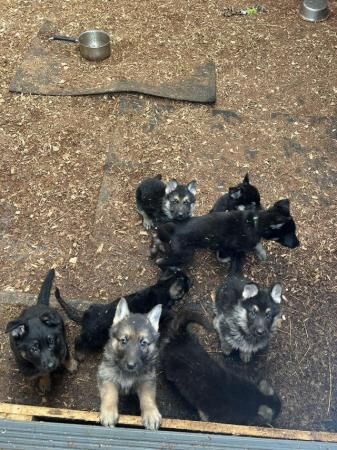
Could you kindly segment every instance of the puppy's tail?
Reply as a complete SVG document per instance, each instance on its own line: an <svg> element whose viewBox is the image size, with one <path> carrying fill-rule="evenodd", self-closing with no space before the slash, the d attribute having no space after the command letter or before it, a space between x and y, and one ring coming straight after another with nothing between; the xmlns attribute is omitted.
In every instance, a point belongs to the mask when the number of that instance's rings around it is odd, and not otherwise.
<svg viewBox="0 0 337 450"><path fill-rule="evenodd" d="M207 330L212 331L213 329L209 321L198 311L191 309L183 309L176 313L169 314L165 320L167 324L163 326L164 332L160 333L166 338L166 341L170 341L179 335L181 335L188 332L188 326L193 323L198 324Z"/></svg>
<svg viewBox="0 0 337 450"><path fill-rule="evenodd" d="M175 224L172 222L166 222L168 223L164 223L158 227L157 232L157 234L160 240L167 243L171 240L171 237L175 230Z"/></svg>
<svg viewBox="0 0 337 450"><path fill-rule="evenodd" d="M57 300L65 312L69 319L77 323L81 324L82 322L83 316L83 312L77 309L73 306L66 302L61 296L60 292L58 288L56 288L55 291L55 296Z"/></svg>
<svg viewBox="0 0 337 450"><path fill-rule="evenodd" d="M53 281L55 275L55 271L56 270L53 269L49 270L41 286L37 301L37 304L40 304L49 305L50 294Z"/></svg>
<svg viewBox="0 0 337 450"><path fill-rule="evenodd" d="M235 275L239 276L243 274L243 267L244 259L244 255L236 254L231 257L231 259L229 273L229 275L233 276Z"/></svg>

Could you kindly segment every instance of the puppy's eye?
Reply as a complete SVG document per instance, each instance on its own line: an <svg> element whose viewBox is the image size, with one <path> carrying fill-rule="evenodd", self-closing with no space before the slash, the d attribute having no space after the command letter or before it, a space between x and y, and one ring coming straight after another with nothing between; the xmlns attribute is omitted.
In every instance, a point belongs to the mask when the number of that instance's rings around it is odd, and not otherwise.
<svg viewBox="0 0 337 450"><path fill-rule="evenodd" d="M265 315L266 319L269 319L267 320L271 319L272 315L270 310L268 311L266 311Z"/></svg>
<svg viewBox="0 0 337 450"><path fill-rule="evenodd" d="M50 336L48 336L48 344L49 346L53 346L55 344L55 340L54 337Z"/></svg>
<svg viewBox="0 0 337 450"><path fill-rule="evenodd" d="M121 337L123 338L119 338L119 343L123 345L126 345L128 341L127 337Z"/></svg>
<svg viewBox="0 0 337 450"><path fill-rule="evenodd" d="M173 202L174 204L178 204L179 202L179 200L178 199L174 199Z"/></svg>
<svg viewBox="0 0 337 450"><path fill-rule="evenodd" d="M189 204L189 201L188 200L184 200L183 202L185 205Z"/></svg>
<svg viewBox="0 0 337 450"><path fill-rule="evenodd" d="M145 340L142 340L140 343L141 348L145 349L146 348L149 346L149 342Z"/></svg>
<svg viewBox="0 0 337 450"><path fill-rule="evenodd" d="M253 308L251 311L250 309L250 315L252 319L253 317L253 320L256 316L256 312Z"/></svg>

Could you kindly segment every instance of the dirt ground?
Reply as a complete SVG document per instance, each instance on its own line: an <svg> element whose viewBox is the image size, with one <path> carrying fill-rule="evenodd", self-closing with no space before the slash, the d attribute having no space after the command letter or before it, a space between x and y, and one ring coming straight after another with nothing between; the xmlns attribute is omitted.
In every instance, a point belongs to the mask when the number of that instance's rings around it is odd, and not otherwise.
<svg viewBox="0 0 337 450"><path fill-rule="evenodd" d="M248 276L266 286L279 279L284 286L283 325L269 348L244 369L235 357L223 359L215 334L201 338L215 358L246 373L267 376L283 399L283 410L275 425L279 427L337 431L337 357L336 338L337 299L336 242L337 132L336 83L337 18L334 13L327 22L315 24L305 23L297 15L298 0L264 1L268 12L251 17L222 17L224 6L251 7L251 2L208 0L158 2L154 0L138 2L127 0L32 2L24 0L1 0L0 39L2 50L0 69L0 141L1 147L0 184L0 251L1 331L8 319L18 315L23 306L6 304L6 296L15 293L36 294L47 269L57 267L57 283L65 297L104 302L152 283L159 271L147 257L150 236L143 232L134 204L134 189L143 177L160 173L167 179L175 177L184 182L198 180L198 215L207 212L219 194L235 184L249 171L253 183L259 188L264 206L285 197L290 199L301 245L297 250L288 250L273 243L267 244L269 259L263 265L251 257L245 269ZM183 76L207 61L214 61L217 69L217 102L213 107L133 95L64 98L9 94L8 85L45 18L54 21L63 33L75 35L88 28L102 28L113 35L114 45L110 63L111 77L157 83ZM57 376L55 391L47 398L37 397L32 386L17 371L8 347L7 336L0 333L0 401L98 410L99 402L94 380L99 357L88 357L76 376ZM189 270L195 285L183 303L197 303L212 317L211 293L227 273L227 267L219 265L212 254L200 251ZM169 417L192 418L197 417L161 379L158 396L163 415ZM79 64L69 69L80 84L82 68ZM122 412L136 412L135 403L122 405ZM67 322L71 339L79 329ZM336 1L330 1L332 12L337 12ZM91 74L100 77L100 70L95 66ZM108 71L108 62L104 62L104 77Z"/></svg>

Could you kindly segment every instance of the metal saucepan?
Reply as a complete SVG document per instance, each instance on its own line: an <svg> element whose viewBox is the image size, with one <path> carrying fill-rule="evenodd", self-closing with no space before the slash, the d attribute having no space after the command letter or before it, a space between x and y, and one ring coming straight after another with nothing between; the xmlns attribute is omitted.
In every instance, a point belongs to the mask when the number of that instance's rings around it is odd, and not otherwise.
<svg viewBox="0 0 337 450"><path fill-rule="evenodd" d="M99 30L89 30L81 33L78 38L68 36L56 35L49 38L49 40L68 41L66 42L78 43L81 56L86 59L90 61L100 61L110 57L111 51L110 36L106 32Z"/></svg>

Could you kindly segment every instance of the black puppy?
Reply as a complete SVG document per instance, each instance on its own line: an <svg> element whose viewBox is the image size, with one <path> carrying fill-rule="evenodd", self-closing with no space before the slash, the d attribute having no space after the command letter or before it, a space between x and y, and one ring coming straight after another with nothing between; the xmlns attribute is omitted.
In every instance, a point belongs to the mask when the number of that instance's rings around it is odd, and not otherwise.
<svg viewBox="0 0 337 450"><path fill-rule="evenodd" d="M177 221L182 221L187 219L192 216L195 205L196 183L194 180L186 185L178 184L175 179L170 180L166 186L161 180L161 174L155 177L147 178L142 181L137 188L136 193L136 203L138 212L142 215L144 228L149 229L161 223L172 220Z"/></svg>
<svg viewBox="0 0 337 450"><path fill-rule="evenodd" d="M76 358L83 359L83 353L87 351L97 351L102 349L109 339L109 330L114 317L117 305L120 299L108 304L92 304L88 309L83 312L78 310L63 300L58 289L56 289L55 295L60 304L70 319L80 324L82 328L80 336L77 337L75 342ZM189 291L191 284L187 275L181 270L177 268L167 270L162 274L157 283L151 286L132 294L125 296L127 302L131 312L143 314L148 313L152 308L158 304L162 304L164 317L166 311L168 310Z"/></svg>
<svg viewBox="0 0 337 450"><path fill-rule="evenodd" d="M215 203L213 207L210 212L223 212L235 210L256 210L261 209L260 195L258 190L255 186L251 185L249 181L249 176L247 172L242 182L235 186L229 188L228 192L220 197Z"/></svg>
<svg viewBox="0 0 337 450"><path fill-rule="evenodd" d="M280 399L265 379L257 384L241 376L227 368L223 368L212 359L192 334L188 332L187 325L192 322L197 323L209 329L209 325L205 321L204 317L197 313L185 310L180 312L173 320L166 325L166 331L162 331L161 337L163 341L161 353L161 358L165 375L169 381L173 383L182 396L197 410L202 420L247 425L263 425L270 424L279 414L281 407Z"/></svg>
<svg viewBox="0 0 337 450"><path fill-rule="evenodd" d="M163 243L168 256L155 261L162 268L182 265L188 263L192 258L196 248L207 248L218 251L219 258L223 259L237 255L243 255L257 247L262 239L273 240L288 248L295 248L300 244L296 236L296 225L290 214L289 200L285 199L277 202L271 207L265 210L259 210L254 212L248 211L216 212L199 217L195 217L184 223L170 223L159 225L157 232L158 239L154 243L157 248L162 248L158 241Z"/></svg>
<svg viewBox="0 0 337 450"><path fill-rule="evenodd" d="M242 211L247 210L254 211L262 209L259 192L257 188L250 184L248 172L244 177L243 181L236 186L229 188L229 191L218 199L210 212L223 212L237 210ZM258 257L261 261L265 261L267 258L267 254L260 242L256 247L255 250ZM217 251L217 257L220 262L228 262L229 258L221 258Z"/></svg>
<svg viewBox="0 0 337 450"><path fill-rule="evenodd" d="M61 316L56 310L49 307L49 303L50 293L55 272L52 268L48 273L43 283L38 297L37 304L26 309L22 313L17 319L9 322L6 327L6 333L10 333L10 344L20 371L25 375L34 379L38 379L38 385L41 392L44 393L49 391L51 386L50 374L57 369L64 365L71 373L77 370L77 362L71 357L66 344L64 324Z"/></svg>

